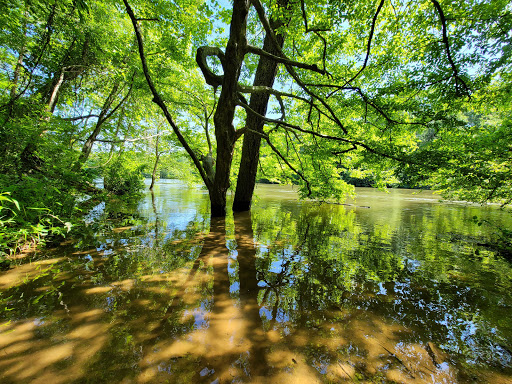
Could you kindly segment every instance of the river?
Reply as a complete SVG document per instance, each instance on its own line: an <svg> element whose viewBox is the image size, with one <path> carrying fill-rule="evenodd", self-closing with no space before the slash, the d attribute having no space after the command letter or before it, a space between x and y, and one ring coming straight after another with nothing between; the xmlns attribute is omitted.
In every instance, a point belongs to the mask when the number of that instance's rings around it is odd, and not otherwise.
<svg viewBox="0 0 512 384"><path fill-rule="evenodd" d="M258 185L252 211L210 221L206 191L175 181L163 180L139 202L131 205L120 201L100 204L89 213L84 232L56 247L20 255L12 269L0 273L0 383L419 383L512 383L512 264L488 246L500 227L512 228L512 215L495 207L441 201L429 191L393 190L387 192L358 187L356 200L343 205L300 201L292 186ZM480 226L473 221L474 215L485 222Z"/></svg>

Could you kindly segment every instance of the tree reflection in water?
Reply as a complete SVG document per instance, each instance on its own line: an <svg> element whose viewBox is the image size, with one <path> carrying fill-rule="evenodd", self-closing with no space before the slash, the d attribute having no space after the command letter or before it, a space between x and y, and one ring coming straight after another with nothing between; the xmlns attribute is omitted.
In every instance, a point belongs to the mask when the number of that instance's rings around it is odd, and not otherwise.
<svg viewBox="0 0 512 384"><path fill-rule="evenodd" d="M172 213L166 212L160 194L147 199L146 221L131 216L112 228L112 221L96 223L90 234L84 233L82 241L48 252L19 259L17 267L1 274L0 382L5 383L51 382L56 383L172 383L377 382L427 383L511 382L511 324L507 314L512 306L510 265L495 255L479 248L476 244L445 239L449 237L474 236L460 225L473 212L430 204L414 209L392 210L379 217L379 211L360 211L343 207L283 201L257 204L252 212L210 222L208 231L207 201L185 195L175 199L180 203ZM104 217L126 217L106 206Z"/></svg>

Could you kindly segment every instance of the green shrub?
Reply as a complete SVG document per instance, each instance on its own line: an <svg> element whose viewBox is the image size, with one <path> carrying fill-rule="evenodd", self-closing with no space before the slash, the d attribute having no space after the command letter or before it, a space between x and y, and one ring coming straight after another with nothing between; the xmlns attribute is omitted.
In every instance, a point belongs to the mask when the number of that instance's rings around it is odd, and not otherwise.
<svg viewBox="0 0 512 384"><path fill-rule="evenodd" d="M125 195L140 194L145 187L143 173L144 167L143 165L139 165L125 157L121 157L104 170L104 189L107 191L116 195Z"/></svg>

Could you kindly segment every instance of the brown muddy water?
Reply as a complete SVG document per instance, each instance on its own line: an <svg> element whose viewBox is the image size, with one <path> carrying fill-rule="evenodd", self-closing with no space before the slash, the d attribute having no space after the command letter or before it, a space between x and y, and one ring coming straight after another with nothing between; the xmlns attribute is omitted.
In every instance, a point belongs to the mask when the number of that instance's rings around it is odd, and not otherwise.
<svg viewBox="0 0 512 384"><path fill-rule="evenodd" d="M252 213L237 214L209 222L207 193L175 181L163 181L135 207L119 202L99 205L88 215L88 224L83 233L56 248L22 255L11 270L0 272L0 383L460 383L512 383L512 264L490 247L499 227L512 228L511 213L494 207L469 206L459 203L441 203L432 193L392 189L390 193L358 188L358 199L347 206L298 201L292 188L279 186L259 186ZM473 215L490 222L478 227L473 221Z"/></svg>

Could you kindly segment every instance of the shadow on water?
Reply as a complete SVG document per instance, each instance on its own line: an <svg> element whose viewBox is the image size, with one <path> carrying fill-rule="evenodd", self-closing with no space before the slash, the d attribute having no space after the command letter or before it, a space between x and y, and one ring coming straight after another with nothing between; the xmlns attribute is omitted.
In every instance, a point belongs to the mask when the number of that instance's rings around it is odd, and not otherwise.
<svg viewBox="0 0 512 384"><path fill-rule="evenodd" d="M76 241L39 255L24 255L15 268L0 274L0 383L315 383L368 382L403 383L507 383L512 381L510 265L468 241L453 240L463 236L466 240L480 235L459 226L474 211L415 202L389 210L389 199L372 211L296 202L285 190L279 200L262 197L251 212L213 220L207 218L207 200L201 192L186 191L181 186L152 194L138 207L139 214L119 213L117 206L99 206L89 231Z"/></svg>

